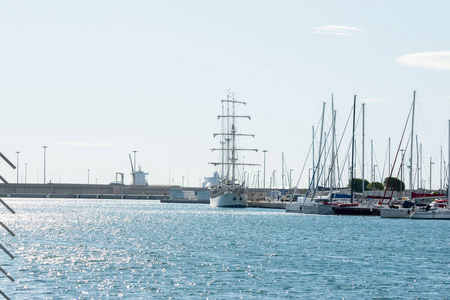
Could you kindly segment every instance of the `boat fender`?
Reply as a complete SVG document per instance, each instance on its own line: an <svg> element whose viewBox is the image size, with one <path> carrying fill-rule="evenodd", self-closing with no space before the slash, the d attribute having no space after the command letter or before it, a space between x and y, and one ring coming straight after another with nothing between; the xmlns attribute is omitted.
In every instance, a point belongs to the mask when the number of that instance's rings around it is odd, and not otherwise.
<svg viewBox="0 0 450 300"><path fill-rule="evenodd" d="M407 211L409 216L410 213L410 210Z"/></svg>

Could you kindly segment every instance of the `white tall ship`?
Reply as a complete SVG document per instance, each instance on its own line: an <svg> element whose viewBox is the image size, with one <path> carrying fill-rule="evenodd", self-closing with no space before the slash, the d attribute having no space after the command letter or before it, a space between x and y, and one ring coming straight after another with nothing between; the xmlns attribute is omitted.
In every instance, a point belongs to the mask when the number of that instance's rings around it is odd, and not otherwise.
<svg viewBox="0 0 450 300"><path fill-rule="evenodd" d="M245 151L259 151L256 149L245 149L237 147L237 137L254 137L254 134L246 134L238 132L236 120L242 118L251 120L250 116L236 115L235 111L236 105L246 105L245 102L235 101L233 93L228 93L226 100L221 100L222 104L222 114L217 117L222 120L222 133L214 133L214 137L219 136L220 140L221 148L215 148L210 150L215 151L220 151L220 157L221 161L209 163L220 167L219 176L219 183L211 187L210 203L211 207L231 207L240 208L247 207L247 189L245 179L240 180L238 177L243 178L244 173L238 176L239 166L254 166L257 164L240 163L238 152Z"/></svg>

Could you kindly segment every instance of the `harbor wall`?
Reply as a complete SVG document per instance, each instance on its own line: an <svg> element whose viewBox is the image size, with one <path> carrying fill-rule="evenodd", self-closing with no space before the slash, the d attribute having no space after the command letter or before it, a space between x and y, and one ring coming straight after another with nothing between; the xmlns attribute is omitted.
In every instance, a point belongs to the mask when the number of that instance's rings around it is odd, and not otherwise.
<svg viewBox="0 0 450 300"><path fill-rule="evenodd" d="M169 197L171 189L175 188L179 189L179 186L150 185L146 186L120 185L79 184L62 184L51 183L47 184L0 184L0 197L42 198L40 197L55 198L95 198L128 199L135 197L138 199L160 199L163 197Z"/></svg>

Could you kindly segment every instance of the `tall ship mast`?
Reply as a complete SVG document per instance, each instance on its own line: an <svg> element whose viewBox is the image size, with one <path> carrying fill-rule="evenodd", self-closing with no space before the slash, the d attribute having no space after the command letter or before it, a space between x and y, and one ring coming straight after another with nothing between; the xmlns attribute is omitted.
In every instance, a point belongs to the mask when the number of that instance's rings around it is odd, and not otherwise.
<svg viewBox="0 0 450 300"><path fill-rule="evenodd" d="M220 166L219 184L211 187L210 205L213 207L247 207L247 189L244 174L238 178L238 166L258 166L258 164L239 162L239 157L238 153L242 151L258 151L258 149L250 149L238 148L237 139L243 137L254 137L254 134L247 134L238 132L236 121L238 119L246 119L251 120L251 116L236 115L236 105L246 105L246 102L236 101L233 93L228 92L226 100L221 100L222 106L222 114L217 117L222 120L222 133L214 133L214 137L220 136L221 148L213 148L212 151L221 151L220 162L210 162L215 166Z"/></svg>

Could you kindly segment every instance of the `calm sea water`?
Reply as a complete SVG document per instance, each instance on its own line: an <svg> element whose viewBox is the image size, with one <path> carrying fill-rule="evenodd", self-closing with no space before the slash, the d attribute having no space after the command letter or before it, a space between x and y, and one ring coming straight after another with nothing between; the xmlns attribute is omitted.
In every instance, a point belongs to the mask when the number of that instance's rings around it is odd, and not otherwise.
<svg viewBox="0 0 450 300"><path fill-rule="evenodd" d="M326 298L371 299L450 299L450 221L384 219L373 217L327 216L288 214L282 210L258 209L212 209L208 205L162 204L156 201L128 201L40 199L6 199L8 204L16 210L15 216L0 206L0 220L16 232L16 237L11 237L0 227L0 242L17 257L13 260L0 250L0 264L16 281L12 283L0 272L0 289L13 299L89 299L94 298L157 299L184 298L207 299L274 299L287 298L322 299Z"/></svg>

